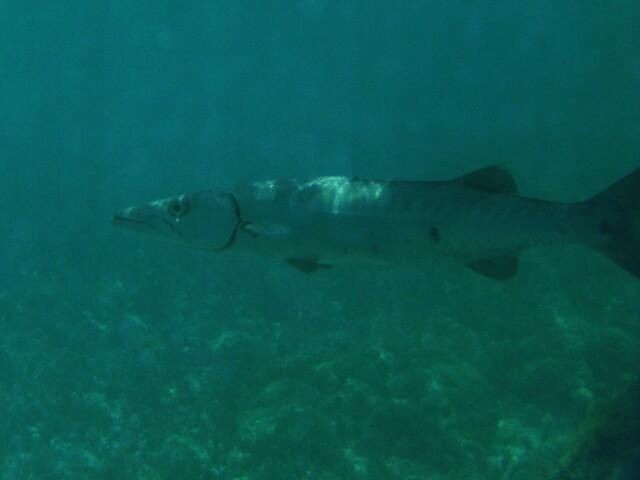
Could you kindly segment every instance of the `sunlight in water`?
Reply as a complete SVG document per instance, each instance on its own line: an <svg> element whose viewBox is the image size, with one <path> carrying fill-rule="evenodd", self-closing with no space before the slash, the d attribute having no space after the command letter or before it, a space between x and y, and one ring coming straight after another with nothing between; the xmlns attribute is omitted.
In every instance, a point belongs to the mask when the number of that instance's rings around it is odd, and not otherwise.
<svg viewBox="0 0 640 480"><path fill-rule="evenodd" d="M349 178L341 176L333 176L331 177L321 177L313 180L304 185L301 189L318 189L318 193L314 198L323 208L333 213L343 213L349 210L355 205L360 205L373 202L381 197L384 192L384 185L378 182L370 181L355 181Z"/></svg>

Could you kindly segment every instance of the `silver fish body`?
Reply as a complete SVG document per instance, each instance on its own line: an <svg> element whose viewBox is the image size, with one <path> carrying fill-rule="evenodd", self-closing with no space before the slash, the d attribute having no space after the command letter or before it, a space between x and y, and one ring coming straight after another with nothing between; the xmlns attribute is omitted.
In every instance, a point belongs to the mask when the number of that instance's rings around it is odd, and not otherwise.
<svg viewBox="0 0 640 480"><path fill-rule="evenodd" d="M350 261L352 256L360 260L379 262L419 261L431 259L435 256L451 256L461 260L509 255L536 246L580 243L590 237L595 241L599 234L587 207L545 202L484 191L456 182L428 183L367 181L340 177L324 177L301 183L286 181L259 183L234 190L243 219L247 218L249 230L257 233L238 236L238 247L247 251L263 250L283 253L292 257Z"/></svg>
<svg viewBox="0 0 640 480"><path fill-rule="evenodd" d="M186 194L129 208L115 215L116 223L171 237L191 247L222 251L234 251L276 257L305 272L346 264L368 263L379 264L425 264L436 258L452 258L487 276L499 279L510 278L517 271L517 254L528 248L556 245L585 244L602 252L608 248L617 232L626 231L628 219L625 213L612 208L610 202L594 201L572 204L551 202L518 196L511 176L501 167L489 167L450 181L436 182L379 181L342 177L322 177L306 181L284 180L259 182L234 188L225 192L214 191Z"/></svg>

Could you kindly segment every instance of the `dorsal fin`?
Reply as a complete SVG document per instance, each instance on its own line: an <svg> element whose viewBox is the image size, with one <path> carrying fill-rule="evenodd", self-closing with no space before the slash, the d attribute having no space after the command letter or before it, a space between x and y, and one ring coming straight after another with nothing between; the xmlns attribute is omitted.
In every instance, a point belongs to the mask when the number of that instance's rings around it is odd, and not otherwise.
<svg viewBox="0 0 640 480"><path fill-rule="evenodd" d="M469 187L493 193L508 194L517 194L517 185L510 172L503 166L496 165L487 167L464 175L457 178L456 181L460 182Z"/></svg>

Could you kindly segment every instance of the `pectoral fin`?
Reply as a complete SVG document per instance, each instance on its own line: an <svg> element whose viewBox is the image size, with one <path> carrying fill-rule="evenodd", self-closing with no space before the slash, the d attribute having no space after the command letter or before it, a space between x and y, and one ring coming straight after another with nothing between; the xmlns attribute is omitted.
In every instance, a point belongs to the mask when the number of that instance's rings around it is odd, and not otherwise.
<svg viewBox="0 0 640 480"><path fill-rule="evenodd" d="M319 263L316 260L310 259L290 258L285 260L287 264L305 273L312 273L317 271L320 269L329 269L333 267L331 265Z"/></svg>
<svg viewBox="0 0 640 480"><path fill-rule="evenodd" d="M467 267L478 273L490 278L503 281L514 277L518 269L518 258L515 256L504 256L500 257L497 257L475 260L467 264Z"/></svg>
<svg viewBox="0 0 640 480"><path fill-rule="evenodd" d="M247 222L240 226L242 230L254 237L265 237L275 239L280 239L288 237L291 233L291 229L289 227L275 224L259 224Z"/></svg>

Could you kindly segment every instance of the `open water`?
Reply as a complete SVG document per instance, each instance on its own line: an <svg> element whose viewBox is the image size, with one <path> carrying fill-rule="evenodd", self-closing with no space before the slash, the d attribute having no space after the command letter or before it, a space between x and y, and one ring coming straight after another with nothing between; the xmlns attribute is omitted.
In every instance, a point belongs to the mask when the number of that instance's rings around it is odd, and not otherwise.
<svg viewBox="0 0 640 480"><path fill-rule="evenodd" d="M1 0L0 11L0 480L96 479L139 480L636 480L639 476L640 281L597 254L580 247L537 250L524 254L516 279L498 283L446 262L428 267L359 267L307 275L268 259L198 252L112 229L111 213L128 205L179 193L263 179L341 175L389 179L443 179L491 164L510 167L524 194L559 201L583 201L640 165L640 4L637 0L487 1L455 0L128 0Z"/></svg>

